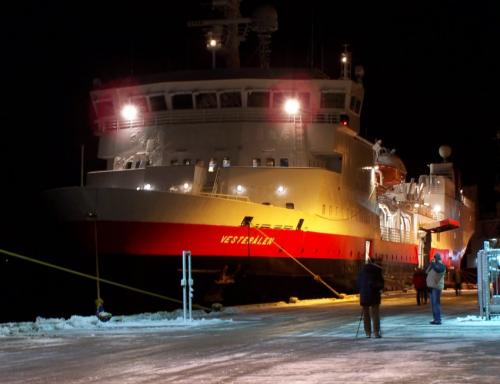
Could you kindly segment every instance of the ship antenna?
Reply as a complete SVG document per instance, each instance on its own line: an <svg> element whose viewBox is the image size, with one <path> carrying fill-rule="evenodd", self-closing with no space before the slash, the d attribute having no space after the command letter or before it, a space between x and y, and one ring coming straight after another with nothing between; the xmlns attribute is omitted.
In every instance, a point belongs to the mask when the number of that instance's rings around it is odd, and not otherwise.
<svg viewBox="0 0 500 384"><path fill-rule="evenodd" d="M348 44L344 44L344 50L341 54L341 59L340 57L341 64L341 68L340 79L345 80L350 80L351 78L351 53L347 50Z"/></svg>

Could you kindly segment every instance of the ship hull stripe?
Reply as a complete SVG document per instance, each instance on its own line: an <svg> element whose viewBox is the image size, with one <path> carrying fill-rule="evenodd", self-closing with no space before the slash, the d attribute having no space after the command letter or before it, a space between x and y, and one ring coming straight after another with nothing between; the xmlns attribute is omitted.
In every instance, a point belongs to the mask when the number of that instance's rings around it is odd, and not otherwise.
<svg viewBox="0 0 500 384"><path fill-rule="evenodd" d="M193 255L203 257L217 256L232 257L242 257L246 256L257 257L288 258L290 254L296 258L311 259L361 260L365 258L365 240L372 240L371 256L381 257L385 260L413 264L417 264L417 244L397 243L360 238L360 237L293 230L269 229L207 225L164 223L98 221L97 226L99 253L169 256L182 254L182 250L190 250ZM84 237L87 246L93 246L93 221L73 223L80 238Z"/></svg>

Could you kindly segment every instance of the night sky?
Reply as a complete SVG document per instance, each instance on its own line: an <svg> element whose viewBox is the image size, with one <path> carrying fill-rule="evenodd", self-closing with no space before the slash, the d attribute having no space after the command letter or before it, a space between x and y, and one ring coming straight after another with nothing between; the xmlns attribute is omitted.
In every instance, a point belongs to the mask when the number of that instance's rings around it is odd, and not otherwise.
<svg viewBox="0 0 500 384"><path fill-rule="evenodd" d="M407 166L411 178L428 171L427 164L439 160L438 149L441 144L448 144L453 148L452 160L461 168L463 184L479 184L480 207L484 211L493 210L494 201L492 172L498 171L498 151L494 138L500 126L497 110L500 48L500 8L497 1L406 1L392 2L358 1L299 1L271 0L266 2L246 0L242 2L242 16L250 16L258 4L272 4L278 11L279 29L273 36L271 62L272 67L308 67L312 62L332 77L339 75L338 56L346 42L352 51L354 65L364 65L366 94L361 133L370 140L382 139L385 146L395 149ZM2 117L3 199L4 222L17 235L24 224L32 218L39 193L45 189L78 184L80 176L80 144L86 144L87 170L97 169L104 164L94 160L96 140L92 138L89 93L94 78L108 80L143 74L183 69L210 68L210 54L204 47L204 37L201 29L187 28L186 23L209 15L211 9L199 5L199 1L165 1L74 1L19 2L16 6L3 7L1 17L3 93ZM241 46L242 66L255 66L257 62L256 37L250 37Z"/></svg>

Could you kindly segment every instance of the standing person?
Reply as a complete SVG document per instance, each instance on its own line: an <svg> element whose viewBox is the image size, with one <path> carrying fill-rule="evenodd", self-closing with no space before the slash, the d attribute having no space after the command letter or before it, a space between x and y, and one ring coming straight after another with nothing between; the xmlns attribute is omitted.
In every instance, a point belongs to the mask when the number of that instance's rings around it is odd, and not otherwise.
<svg viewBox="0 0 500 384"><path fill-rule="evenodd" d="M432 261L426 269L427 275L426 283L430 290L430 297L432 309L433 317L433 321L430 322L430 324L439 325L441 324L441 307L440 302L441 292L444 287L444 279L446 268L441 259L441 255L438 253L436 253Z"/></svg>
<svg viewBox="0 0 500 384"><path fill-rule="evenodd" d="M418 267L415 270L413 277L413 282L416 292L416 297L417 305L422 305L420 303L427 304L427 292L426 275L422 268Z"/></svg>
<svg viewBox="0 0 500 384"><path fill-rule="evenodd" d="M362 267L358 275L357 280L360 296L360 304L363 309L364 330L365 330L366 337L371 337L372 327L372 321L374 335L377 339L381 337L380 326L380 320L379 309L381 301L381 291L384 286L384 280L382 274L382 267L374 261L370 261Z"/></svg>

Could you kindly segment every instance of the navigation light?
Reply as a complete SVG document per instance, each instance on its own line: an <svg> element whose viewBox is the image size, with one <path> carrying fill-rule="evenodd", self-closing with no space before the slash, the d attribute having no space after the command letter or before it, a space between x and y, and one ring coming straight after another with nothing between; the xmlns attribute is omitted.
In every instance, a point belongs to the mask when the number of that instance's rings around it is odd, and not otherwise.
<svg viewBox="0 0 500 384"><path fill-rule="evenodd" d="M340 117L340 124L344 126L348 126L349 124L349 116L345 114L341 114Z"/></svg>

